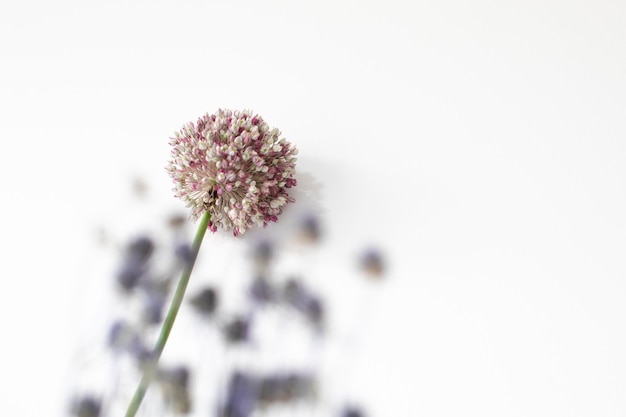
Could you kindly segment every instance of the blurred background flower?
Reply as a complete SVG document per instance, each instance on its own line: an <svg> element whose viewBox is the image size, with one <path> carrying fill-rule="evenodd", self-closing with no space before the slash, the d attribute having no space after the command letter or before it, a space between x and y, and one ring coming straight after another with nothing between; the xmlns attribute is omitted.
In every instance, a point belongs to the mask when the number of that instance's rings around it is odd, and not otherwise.
<svg viewBox="0 0 626 417"><path fill-rule="evenodd" d="M227 238L228 230L206 237L197 262L200 269L192 274L190 287L163 355L155 370L155 380L139 410L138 415L173 415L236 417L289 414L350 416L364 414L364 407L348 388L353 357L358 355L361 332L365 332L375 309L371 299L358 301L359 293L351 294L353 301L368 303L365 307L370 314L358 309L353 311L349 327L339 325L332 315L349 312L337 297L331 305L328 296L344 285L367 285L368 276L383 277L384 271L379 250L354 241L354 249L360 251L359 256L343 258L329 257L326 238L328 230L315 197L294 202L284 214L286 224L281 228L261 228L234 240ZM142 372L152 372L152 350L175 284L185 263L190 261L188 235L182 230L194 227L179 213L164 210L148 230L129 231L124 243L111 241L104 246L111 252L99 254L115 262L108 284L94 301L101 304L85 324L90 328L82 331L93 338L83 338L74 359L68 412L77 417L103 417L123 414L135 384ZM155 204L144 200L156 191L149 186L150 181L141 179L141 190L133 189L137 215ZM107 337L95 337L96 322L105 326L99 330ZM311 193L304 180L299 194ZM103 233L109 236L114 228L104 225ZM333 276L331 282L321 274Z"/></svg>
<svg viewBox="0 0 626 417"><path fill-rule="evenodd" d="M0 180L3 197L0 233L5 296L0 306L3 321L0 367L9 385L1 405L5 415L68 415L69 387L80 381L86 389L112 379L107 340L113 319L122 319L135 334L150 322L135 323L144 300L131 294L124 303L112 288L128 244L136 237L148 236L155 244L145 276L177 266L168 242L187 242L190 227L170 228L185 205L170 196L171 181L162 168L169 155L168 135L181 121L215 108L254 108L298 144L298 189L317 204L322 245L308 252L300 233L281 263L270 266L279 277L313 278L304 284L311 294L324 298L323 316L351 333L329 353L328 364L340 363L350 376L325 386L371 415L440 415L625 416L626 373L624 323L626 227L624 98L626 93L625 3L594 1L463 2L351 1L118 1L35 0L0 4L0 135L4 138ZM218 230L202 258L211 263L200 274L217 292L215 311L235 311L232 298L250 296L232 277L257 277L257 266L228 262L250 248L231 243ZM382 248L384 279L357 279L362 250ZM297 254L316 268L307 275L288 267ZM187 314L194 323L177 323L181 332L217 317ZM268 226L267 232L287 231L296 217ZM134 358L120 353L120 363L132 370ZM99 396L85 402L85 413L98 407ZM71 370L96 369L86 381ZM280 297L282 286L271 286L270 297ZM361 347L351 356L350 340ZM190 374L189 387L201 384ZM172 350L194 349L191 343Z"/></svg>

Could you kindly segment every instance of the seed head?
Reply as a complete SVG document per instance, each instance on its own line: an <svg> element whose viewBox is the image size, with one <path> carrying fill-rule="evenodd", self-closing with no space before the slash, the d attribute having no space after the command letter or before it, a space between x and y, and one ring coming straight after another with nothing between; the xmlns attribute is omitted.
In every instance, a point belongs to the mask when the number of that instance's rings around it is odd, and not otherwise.
<svg viewBox="0 0 626 417"><path fill-rule="evenodd" d="M219 109L216 114L207 114L199 118L196 123L190 122L186 124L170 138L171 158L166 168L175 185L175 196L183 200L191 210L191 218L197 220L205 211L211 214L209 229L215 233L218 227L232 231L235 236L242 234L253 225L265 226L270 222L275 222L286 204L294 201L286 191L296 185L295 168L297 149L284 139L278 129L272 128L259 116L248 110L236 111Z"/></svg>

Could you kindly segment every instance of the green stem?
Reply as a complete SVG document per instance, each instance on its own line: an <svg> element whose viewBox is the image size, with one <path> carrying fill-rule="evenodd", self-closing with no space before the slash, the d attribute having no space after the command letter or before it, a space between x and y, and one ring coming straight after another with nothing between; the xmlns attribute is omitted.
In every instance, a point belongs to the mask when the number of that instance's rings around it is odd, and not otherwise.
<svg viewBox="0 0 626 417"><path fill-rule="evenodd" d="M151 364L144 369L142 377L128 407L125 417L134 417L142 401L153 378L156 366L164 349L166 343L183 300L186 289L203 239L207 229L210 218L210 214L206 211L201 218L192 246L192 254L191 258L185 265L169 308L154 348Z"/></svg>

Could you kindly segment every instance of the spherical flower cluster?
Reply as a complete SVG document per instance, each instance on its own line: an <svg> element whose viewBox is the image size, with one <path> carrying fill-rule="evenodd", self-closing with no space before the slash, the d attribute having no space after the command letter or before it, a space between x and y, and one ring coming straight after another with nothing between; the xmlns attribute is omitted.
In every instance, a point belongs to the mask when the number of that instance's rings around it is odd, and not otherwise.
<svg viewBox="0 0 626 417"><path fill-rule="evenodd" d="M175 196L182 199L191 210L191 216L195 221L206 211L211 215L209 229L215 233L218 227L232 231L236 237L254 225L265 226L270 222L275 222L286 203L294 201L286 191L296 185L295 168L297 149L284 139L278 129L269 127L260 116L248 111L220 110L215 114L207 114L199 118L196 123L188 122L170 139L171 159L166 168L175 185Z"/></svg>

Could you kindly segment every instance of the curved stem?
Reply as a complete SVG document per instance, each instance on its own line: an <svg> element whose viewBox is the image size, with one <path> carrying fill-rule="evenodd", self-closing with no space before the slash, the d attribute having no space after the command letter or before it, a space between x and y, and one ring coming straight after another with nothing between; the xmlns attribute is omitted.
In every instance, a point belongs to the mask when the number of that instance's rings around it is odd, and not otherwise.
<svg viewBox="0 0 626 417"><path fill-rule="evenodd" d="M153 378L156 366L164 349L166 343L183 300L186 289L203 239L207 229L210 218L210 214L205 212L200 221L192 246L192 254L191 258L185 265L169 308L162 325L157 341L156 341L150 365L145 368L141 379L128 407L125 417L134 417L142 401Z"/></svg>

